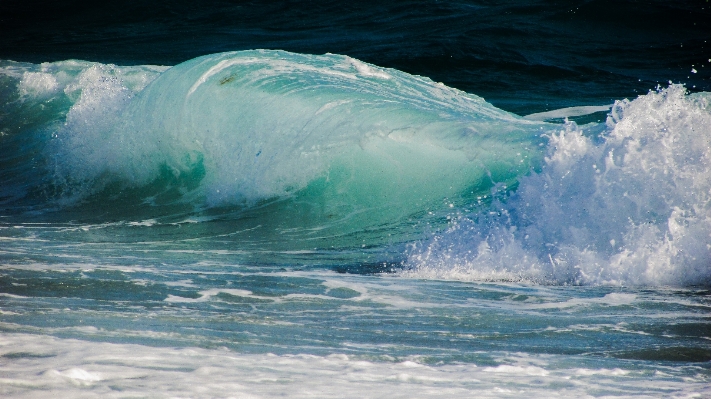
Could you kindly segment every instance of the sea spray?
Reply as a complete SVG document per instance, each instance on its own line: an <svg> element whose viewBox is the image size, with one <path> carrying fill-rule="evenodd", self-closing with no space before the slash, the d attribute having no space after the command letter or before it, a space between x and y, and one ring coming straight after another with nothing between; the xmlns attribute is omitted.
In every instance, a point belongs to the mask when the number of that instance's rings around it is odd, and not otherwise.
<svg viewBox="0 0 711 399"><path fill-rule="evenodd" d="M403 275L425 278L546 282L557 284L705 285L711 283L711 115L706 94L687 95L684 86L673 85L631 100L616 101L601 134L595 134L596 126L567 123L551 136L545 163L541 171L521 178L518 190L508 198L495 201L488 210L455 217L448 230L412 247Z"/></svg>
<svg viewBox="0 0 711 399"><path fill-rule="evenodd" d="M0 61L0 100L2 104L2 116L0 128L0 142L4 150L0 158L0 196L9 210L32 209L45 211L58 205L75 203L89 192L101 187L102 182L80 182L74 171L61 171L61 165L67 162L62 157L62 152L75 159L70 150L82 151L96 162L110 162L105 153L91 150L90 141L97 141L120 117L120 113L129 101L151 81L167 68L158 66L121 66L74 60L36 64L22 63L10 61Z"/></svg>

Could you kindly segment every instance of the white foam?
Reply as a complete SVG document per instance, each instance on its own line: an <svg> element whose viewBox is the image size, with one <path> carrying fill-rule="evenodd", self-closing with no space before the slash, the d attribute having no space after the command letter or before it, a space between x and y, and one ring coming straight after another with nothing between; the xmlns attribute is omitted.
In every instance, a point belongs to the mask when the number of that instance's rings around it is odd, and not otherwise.
<svg viewBox="0 0 711 399"><path fill-rule="evenodd" d="M146 227L155 226L153 225L159 224L157 220L153 219L149 219L138 222L129 222L128 224L129 226Z"/></svg>
<svg viewBox="0 0 711 399"><path fill-rule="evenodd" d="M532 309L560 309L576 307L596 305L615 306L629 306L637 300L637 295L633 294L619 293L610 293L600 298L575 298L562 302L554 302L536 303L525 306Z"/></svg>
<svg viewBox="0 0 711 399"><path fill-rule="evenodd" d="M78 368L73 368L63 372L55 371L57 374L67 378L77 383L82 384L99 381L103 380L100 375L96 373L92 373L82 369Z"/></svg>
<svg viewBox="0 0 711 399"><path fill-rule="evenodd" d="M196 298L189 298L171 295L170 295L164 300L167 302L202 302L210 300L213 297L222 293L228 294L233 296L246 297L251 297L263 299L267 299L271 300L271 298L262 297L258 296L254 296L251 291L239 289L216 288L214 289L204 290L199 292L200 297Z"/></svg>
<svg viewBox="0 0 711 399"><path fill-rule="evenodd" d="M166 348L83 341L30 334L5 333L0 338L0 376L0 392L6 397L20 398L43 397L50 391L53 398L101 397L110 398L130 397L253 398L291 397L296 398L360 398L364 397L419 398L439 397L458 398L500 398L504 393L511 398L549 397L556 394L567 397L598 396L605 393L619 397L691 397L695 395L708 396L711 392L708 375L690 372L683 367L651 366L643 370L631 363L625 368L605 368L567 367L569 356L531 356L508 353L498 366L480 367L474 364L428 365L413 359L398 362L363 359L338 353L325 356L305 355L241 354L224 349Z"/></svg>
<svg viewBox="0 0 711 399"><path fill-rule="evenodd" d="M140 91L161 73L165 71L167 67L150 65L121 67L115 65L73 60L53 62L38 64L11 63L0 68L0 73L19 80L17 90L23 101L42 100L63 93L69 97L72 101L76 101L81 95L84 88L96 85L100 80L113 79L119 80L122 86L134 93Z"/></svg>
<svg viewBox="0 0 711 399"><path fill-rule="evenodd" d="M550 373L544 369L540 367L532 366L525 366L527 367L508 365L501 365L496 367L487 367L483 369L484 372L501 373L517 375L545 376L549 375Z"/></svg>
<svg viewBox="0 0 711 399"><path fill-rule="evenodd" d="M628 375L629 371L616 368L614 369L577 369L576 372L577 375L588 376L594 375L617 376L621 376Z"/></svg>
<svg viewBox="0 0 711 399"><path fill-rule="evenodd" d="M50 96L59 90L59 84L56 79L52 74L39 72L24 72L18 88L20 96L31 96L41 98L45 98Z"/></svg>
<svg viewBox="0 0 711 399"><path fill-rule="evenodd" d="M347 61L350 62L360 75L368 77L373 77L383 79L391 79L391 76L380 68L373 66L352 58L347 57Z"/></svg>
<svg viewBox="0 0 711 399"><path fill-rule="evenodd" d="M673 85L666 89L644 95L632 101L617 101L612 109L602 137L590 137L573 123L568 123L550 137L548 152L542 171L521 179L516 193L505 202L497 201L485 212L455 218L447 231L413 247L409 255L407 276L444 279L530 281L563 284L688 285L711 283L711 117L705 95L687 96L684 87Z"/></svg>

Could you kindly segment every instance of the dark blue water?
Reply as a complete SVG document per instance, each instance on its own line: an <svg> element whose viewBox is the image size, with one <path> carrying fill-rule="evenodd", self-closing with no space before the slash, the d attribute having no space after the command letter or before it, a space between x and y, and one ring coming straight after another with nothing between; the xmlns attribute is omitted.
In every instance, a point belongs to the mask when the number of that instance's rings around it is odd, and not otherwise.
<svg viewBox="0 0 711 399"><path fill-rule="evenodd" d="M496 106L522 115L569 106L610 103L619 98L636 96L667 82L684 83L691 90L710 91L711 7L702 0L666 2L662 1L422 1L361 2L355 4L321 1L234 2L228 1L197 1L113 2L103 5L83 1L49 2L29 2L9 0L0 5L0 58L37 63L70 59L79 59L124 65L152 64L173 65L202 55L226 51L266 48L313 54L340 53L374 64L424 76L482 97Z"/></svg>
<svg viewBox="0 0 711 399"><path fill-rule="evenodd" d="M503 1L277 2L175 1L89 3L4 0L0 10L0 397L443 397L703 397L711 395L711 7L707 1Z"/></svg>

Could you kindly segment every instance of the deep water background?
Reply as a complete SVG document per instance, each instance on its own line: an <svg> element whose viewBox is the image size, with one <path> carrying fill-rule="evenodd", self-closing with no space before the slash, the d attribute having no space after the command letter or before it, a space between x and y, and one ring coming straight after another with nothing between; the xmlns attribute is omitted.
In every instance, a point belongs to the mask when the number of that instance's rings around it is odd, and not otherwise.
<svg viewBox="0 0 711 399"><path fill-rule="evenodd" d="M103 3L79 1L28 1L6 0L0 3L0 58L36 63L72 59L79 59L124 65L156 64L173 65L201 55L226 51L262 48L314 54L333 53L344 54L370 63L428 77L482 97L496 106L521 115L569 106L610 104L617 99L636 96L667 82L684 83L690 91L711 91L711 5L705 0L679 1L590 0L584 1L401 1L374 2L288 1L259 2L247 1L120 1Z"/></svg>

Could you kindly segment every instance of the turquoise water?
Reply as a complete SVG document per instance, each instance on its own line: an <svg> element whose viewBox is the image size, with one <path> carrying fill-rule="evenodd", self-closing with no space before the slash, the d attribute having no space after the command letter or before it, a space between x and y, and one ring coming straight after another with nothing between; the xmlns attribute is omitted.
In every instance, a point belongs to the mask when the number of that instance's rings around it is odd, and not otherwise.
<svg viewBox="0 0 711 399"><path fill-rule="evenodd" d="M518 6L464 2L413 7L407 1L374 7L312 6L307 14L286 6L156 4L159 16L152 17L140 6L46 8L64 22L28 13L22 4L0 5L9 35L0 35L0 390L2 397L163 397L167 398L372 397L705 397L711 395L711 116L704 34L706 7L652 2L643 11L626 2L570 4L552 8L534 1Z"/></svg>
<svg viewBox="0 0 711 399"><path fill-rule="evenodd" d="M541 122L540 114L524 118L495 108L481 99L424 78L334 55L316 56L260 51L210 55L171 68L118 66L74 61L38 65L6 63L3 70L10 118L37 117L32 123L8 124L2 139L18 150L5 155L4 215L1 222L3 393L12 396L35 396L48 390L67 397L102 395L272 396L297 390L304 396L340 397L366 389L376 396L397 387L402 396L469 396L474 389L486 397L545 395L689 396L709 391L709 245L709 113L706 93L690 95L679 85L604 107L559 110L553 115L604 111L609 114L605 123Z"/></svg>

